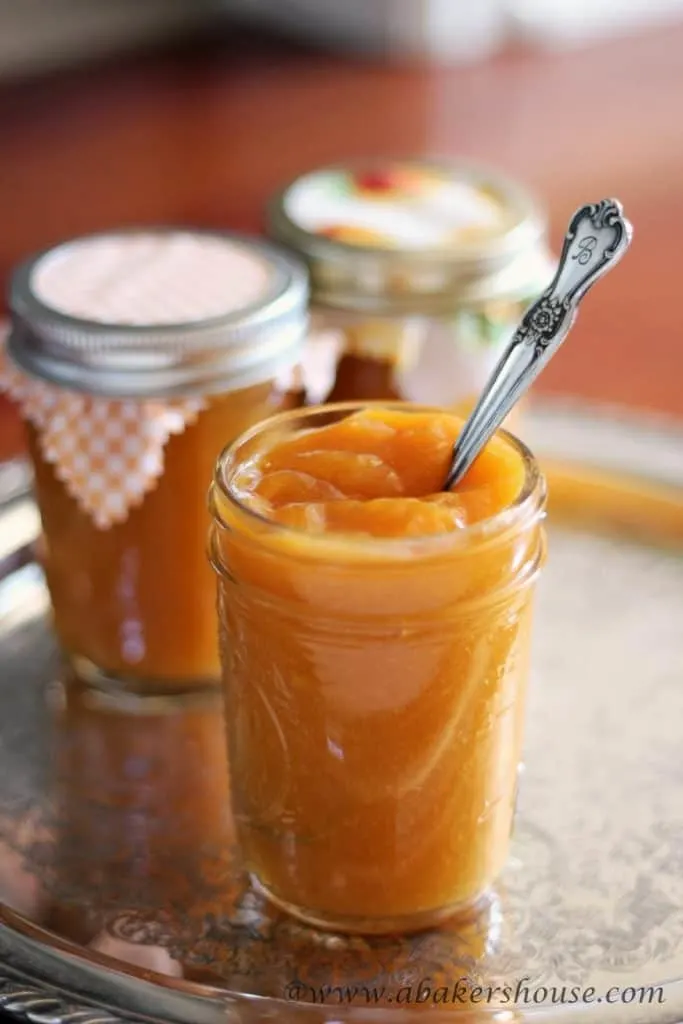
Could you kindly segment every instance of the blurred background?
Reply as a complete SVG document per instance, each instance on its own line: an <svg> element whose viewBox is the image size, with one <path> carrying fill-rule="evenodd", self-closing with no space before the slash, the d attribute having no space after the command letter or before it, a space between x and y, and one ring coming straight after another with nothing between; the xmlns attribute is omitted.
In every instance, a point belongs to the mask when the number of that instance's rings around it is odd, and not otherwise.
<svg viewBox="0 0 683 1024"><path fill-rule="evenodd" d="M324 0L0 0L0 289L14 263L32 251L76 234L124 224L181 223L260 230L265 199L284 181L315 165L367 155L440 155L485 161L526 182L549 208L555 245L575 207L611 194L622 200L635 228L635 243L624 265L592 294L571 342L543 376L539 390L671 415L683 415L683 308L677 300L683 212L683 132L679 126L683 90L683 0ZM3 458L21 444L19 427L7 405L0 409Z"/></svg>

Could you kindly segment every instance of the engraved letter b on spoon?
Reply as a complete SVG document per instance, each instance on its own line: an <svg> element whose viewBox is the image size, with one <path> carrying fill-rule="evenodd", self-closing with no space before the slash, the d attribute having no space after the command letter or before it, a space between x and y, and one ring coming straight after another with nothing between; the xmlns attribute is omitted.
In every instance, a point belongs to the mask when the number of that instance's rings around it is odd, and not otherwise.
<svg viewBox="0 0 683 1024"><path fill-rule="evenodd" d="M576 315L580 301L589 289L619 261L629 247L632 237L632 227L625 217L620 203L612 198L579 208L569 224L555 277L538 301L528 309L507 348L497 365L455 445L451 467L444 489L448 490L460 480L481 450L504 420L513 406L547 364L567 335Z"/></svg>

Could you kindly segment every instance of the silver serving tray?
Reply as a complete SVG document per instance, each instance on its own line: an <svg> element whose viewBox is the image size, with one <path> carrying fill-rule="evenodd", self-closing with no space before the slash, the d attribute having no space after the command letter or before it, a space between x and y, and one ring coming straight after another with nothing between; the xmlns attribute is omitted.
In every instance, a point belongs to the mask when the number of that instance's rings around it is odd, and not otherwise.
<svg viewBox="0 0 683 1024"><path fill-rule="evenodd" d="M201 1024L227 1020L388 1021L424 1012L512 1021L521 1018L680 1022L683 1017L683 628L683 429L672 423L586 413L578 407L550 405L535 411L527 435L565 494L571 492L571 463L581 481L605 472L610 486L587 485L564 506L551 504L548 565L540 588L525 759L512 854L495 900L478 918L409 938L345 939L307 929L268 909L245 885L233 850L219 700L95 702L64 682L50 629L45 585L30 553L36 510L9 505L0 514L0 532L11 521L25 553L0 582L0 1007L36 1024L104 1024L126 1019ZM433 1003L436 989L452 992L463 977L472 985L521 989L515 997ZM535 996L551 987L567 989L563 1005ZM574 986L582 997L569 1002Z"/></svg>

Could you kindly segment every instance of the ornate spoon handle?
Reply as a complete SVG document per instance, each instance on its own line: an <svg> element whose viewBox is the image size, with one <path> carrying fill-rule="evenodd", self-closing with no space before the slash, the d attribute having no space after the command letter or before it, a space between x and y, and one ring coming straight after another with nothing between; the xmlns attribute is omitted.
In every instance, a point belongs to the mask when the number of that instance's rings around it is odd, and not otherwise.
<svg viewBox="0 0 683 1024"><path fill-rule="evenodd" d="M616 264L630 246L633 228L623 215L621 204L617 200L605 199L595 204L586 205L576 212L568 227L556 275L539 300L528 309L507 348L493 372L474 410L468 419L454 448L452 464L444 489L448 490L459 481L517 401L550 360L568 334L577 312L580 301L592 285Z"/></svg>

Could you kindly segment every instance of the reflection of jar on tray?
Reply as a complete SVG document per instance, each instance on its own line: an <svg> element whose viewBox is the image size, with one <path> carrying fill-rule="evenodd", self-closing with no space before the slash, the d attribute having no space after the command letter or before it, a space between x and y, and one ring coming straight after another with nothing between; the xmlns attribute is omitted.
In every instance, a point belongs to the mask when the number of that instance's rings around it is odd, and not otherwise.
<svg viewBox="0 0 683 1024"><path fill-rule="evenodd" d="M128 698L112 701L105 695L67 679L55 699L55 739L54 784L56 840L56 861L50 913L50 925L80 941L90 941L104 916L147 914L159 911L184 914L187 926L223 906L233 830L229 801L229 782L221 699L218 691L181 698Z"/></svg>
<svg viewBox="0 0 683 1024"><path fill-rule="evenodd" d="M552 279L552 263L546 248L544 217L532 198L522 188L491 171L444 163L386 162L318 170L296 180L274 199L270 213L271 235L306 259L312 276L314 329L309 347L312 359L322 365L327 357L327 387L318 379L312 400L402 399L465 411L480 391L525 309Z"/></svg>
<svg viewBox="0 0 683 1024"><path fill-rule="evenodd" d="M232 437L269 414L299 404L302 398L286 391L283 382L300 356L307 325L307 283L303 267L273 247L219 233L143 229L79 239L40 255L17 270L11 287L12 329L0 381L19 405L27 424L44 532L44 560L58 636L73 669L82 679L105 688L115 685L142 693L181 691L214 684L218 675L214 582L206 558L206 490L217 454Z"/></svg>

